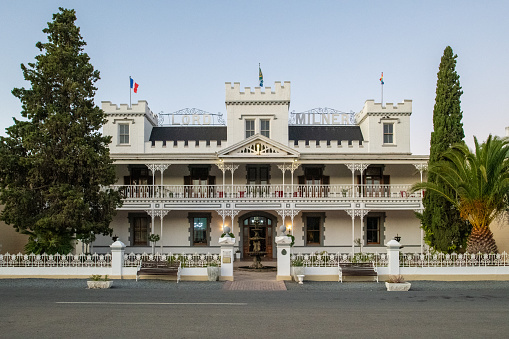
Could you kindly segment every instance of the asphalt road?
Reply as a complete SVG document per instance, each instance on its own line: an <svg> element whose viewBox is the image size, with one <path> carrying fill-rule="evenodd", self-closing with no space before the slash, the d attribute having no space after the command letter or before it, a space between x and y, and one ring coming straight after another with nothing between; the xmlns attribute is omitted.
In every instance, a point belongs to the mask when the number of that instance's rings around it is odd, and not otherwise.
<svg viewBox="0 0 509 339"><path fill-rule="evenodd" d="M173 282L149 281L115 281L113 288L106 290L87 290L85 280L60 281L56 280L0 280L0 338L290 338L509 338L509 282L472 282L458 283L436 282L414 282L410 292L386 292L383 283L307 283L301 286L294 283L287 283L288 291L223 291L221 282L182 282L177 285Z"/></svg>

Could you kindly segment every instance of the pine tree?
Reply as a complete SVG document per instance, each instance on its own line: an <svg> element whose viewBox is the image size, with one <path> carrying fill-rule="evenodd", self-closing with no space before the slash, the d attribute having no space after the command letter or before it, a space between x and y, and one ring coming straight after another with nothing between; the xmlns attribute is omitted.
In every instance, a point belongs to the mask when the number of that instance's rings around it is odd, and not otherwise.
<svg viewBox="0 0 509 339"><path fill-rule="evenodd" d="M12 94L21 100L23 121L14 119L14 124L7 129L7 137L1 137L0 150L0 202L6 206L0 215L0 219L11 225L19 232L30 235L25 251L38 253L67 253L73 248L72 239L80 239L86 242L94 240L96 234L111 235L109 224L121 202L119 193L107 188L115 182L115 170L109 155L110 137L101 136L100 129L106 120L104 112L94 104L93 98L97 89L94 84L99 80L99 72L89 63L90 57L83 51L86 44L80 33L80 28L75 25L76 17L75 11L59 8L59 12L53 15L53 19L43 31L49 40L45 43L38 42L36 46L42 53L35 57L35 62L21 65L24 78L31 84L31 88L14 88Z"/></svg>
<svg viewBox="0 0 509 339"><path fill-rule="evenodd" d="M433 114L433 122L434 130L431 134L429 166L433 166L437 162L443 159L442 155L454 144L463 142L464 134L462 121L462 112L460 106L462 92L459 80L459 76L455 70L457 55L454 55L451 47L447 46L444 51L439 68L436 91L436 96ZM425 241L436 250L447 253L464 250L471 227L468 223L461 219L459 212L452 204L443 197L432 191L427 191L423 200L424 210L420 217L422 226L425 231ZM436 174L429 172L428 181L440 185L440 181Z"/></svg>

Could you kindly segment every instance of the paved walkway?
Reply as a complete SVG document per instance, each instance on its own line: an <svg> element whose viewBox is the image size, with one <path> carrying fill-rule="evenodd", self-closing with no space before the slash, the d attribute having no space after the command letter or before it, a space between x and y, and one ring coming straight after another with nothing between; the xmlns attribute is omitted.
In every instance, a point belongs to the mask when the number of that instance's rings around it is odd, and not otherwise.
<svg viewBox="0 0 509 339"><path fill-rule="evenodd" d="M265 271L264 272L244 270L239 267L244 266L248 266L252 264L251 260L246 261L238 261L234 262L234 281L225 282L223 289L230 290L253 290L274 291L287 290L285 282L276 280L277 270ZM261 265L276 267L276 261L263 261Z"/></svg>

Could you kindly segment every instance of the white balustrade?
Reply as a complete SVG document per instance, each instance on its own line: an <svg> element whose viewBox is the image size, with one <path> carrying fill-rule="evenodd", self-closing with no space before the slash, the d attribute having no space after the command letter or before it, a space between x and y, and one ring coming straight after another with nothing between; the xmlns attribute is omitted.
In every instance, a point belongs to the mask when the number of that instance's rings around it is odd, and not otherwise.
<svg viewBox="0 0 509 339"><path fill-rule="evenodd" d="M269 185L149 185L114 185L115 189L119 190L125 199L154 199L158 198L167 199L275 199L279 198L292 199L314 199L318 198L349 199L420 199L423 195L423 191L410 192L411 185L332 185L324 185L273 184Z"/></svg>

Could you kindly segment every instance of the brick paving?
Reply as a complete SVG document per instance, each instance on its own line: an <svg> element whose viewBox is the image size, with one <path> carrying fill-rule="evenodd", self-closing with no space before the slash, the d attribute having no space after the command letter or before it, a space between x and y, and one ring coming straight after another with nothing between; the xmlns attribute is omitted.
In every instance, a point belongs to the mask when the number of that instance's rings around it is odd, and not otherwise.
<svg viewBox="0 0 509 339"><path fill-rule="evenodd" d="M249 266L253 261L238 261L234 263L234 281L229 281L224 284L223 289L228 290L252 290L275 291L287 290L285 283L282 281L276 281L277 271L275 270L264 272L260 272L244 270L239 269L239 266ZM265 261L261 263L265 266L275 266L276 262Z"/></svg>
<svg viewBox="0 0 509 339"><path fill-rule="evenodd" d="M223 289L228 290L255 290L272 291L276 291L287 290L286 286L283 281L272 281L255 280L251 281L229 281L224 284Z"/></svg>

